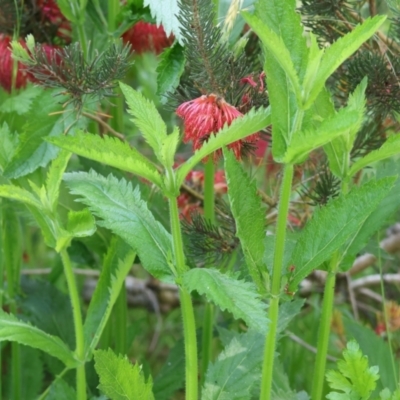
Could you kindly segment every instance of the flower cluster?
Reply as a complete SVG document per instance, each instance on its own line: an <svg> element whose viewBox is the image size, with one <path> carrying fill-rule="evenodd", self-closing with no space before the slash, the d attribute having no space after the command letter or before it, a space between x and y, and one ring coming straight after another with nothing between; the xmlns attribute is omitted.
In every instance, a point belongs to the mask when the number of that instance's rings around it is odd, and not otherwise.
<svg viewBox="0 0 400 400"><path fill-rule="evenodd" d="M234 107L228 103L222 98L214 94L208 94L182 104L176 109L176 114L184 120L184 137L183 141L186 143L192 140L193 144L193 150L197 150L201 148L204 142L208 140L212 134L217 134L225 125L229 126L234 119L244 115ZM255 147L259 137L258 133L249 136L244 139L235 142L227 146L234 152L237 159L241 159L243 152ZM218 150L214 156L216 160L221 154L221 150Z"/></svg>
<svg viewBox="0 0 400 400"><path fill-rule="evenodd" d="M163 49L171 45L174 39L172 35L168 38L162 26L158 26L144 21L139 21L130 29L122 35L124 43L129 43L134 51L139 54L146 52L153 52L156 54L162 53Z"/></svg>

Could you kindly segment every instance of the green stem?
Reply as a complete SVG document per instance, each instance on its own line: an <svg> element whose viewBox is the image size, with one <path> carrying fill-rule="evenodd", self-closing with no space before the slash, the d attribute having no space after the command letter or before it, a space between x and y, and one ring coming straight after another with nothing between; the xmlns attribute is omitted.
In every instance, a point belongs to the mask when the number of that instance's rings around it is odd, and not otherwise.
<svg viewBox="0 0 400 400"><path fill-rule="evenodd" d="M318 400L322 399L325 377L325 371L331 325L331 321L333 309L336 276L336 272L338 264L339 253L337 251L333 256L331 260L325 285L321 319L318 335L318 340L316 360L314 372L312 395L312 400Z"/></svg>
<svg viewBox="0 0 400 400"><path fill-rule="evenodd" d="M114 328L115 326L115 350L117 354L127 354L127 305L126 288L124 284L117 299L114 307L115 311L115 316L116 318Z"/></svg>
<svg viewBox="0 0 400 400"><path fill-rule="evenodd" d="M80 362L80 364L77 368L76 374L77 396L77 400L86 400L86 382L85 371L84 348L84 339L82 317L81 313L79 296L77 286L70 259L66 249L62 249L60 253L64 269L64 273L66 278L70 298L72 306L74 324L76 345L75 353L77 358Z"/></svg>
<svg viewBox="0 0 400 400"><path fill-rule="evenodd" d="M271 298L269 308L269 317L270 323L265 345L262 376L260 400L267 400L271 399L271 394L273 370L274 362L279 311L279 298L281 287L281 278L286 235L286 227L289 209L293 174L294 169L292 164L287 164L284 168L284 173L282 182L278 213L275 244L273 269L271 287Z"/></svg>
<svg viewBox="0 0 400 400"><path fill-rule="evenodd" d="M118 0L108 0L108 29L110 33L114 31L115 31L116 28L117 16L120 10L120 1Z"/></svg>
<svg viewBox="0 0 400 400"><path fill-rule="evenodd" d="M179 291L180 295L181 306L183 321L183 325L185 348L185 367L186 389L185 400L197 400L198 396L198 376L197 353L197 349L196 330L193 305L190 294L185 288L181 287ZM178 210L177 201L176 197L169 197L169 205L171 224L171 229L173 240L174 254L176 270L178 274L179 279L187 269L184 254L181 229Z"/></svg>
<svg viewBox="0 0 400 400"><path fill-rule="evenodd" d="M213 304L207 303L205 306L203 321L202 340L202 352L201 375L201 382L204 382L206 373L210 360L212 360L212 342L213 336L214 314L215 310ZM214 161L212 156L210 156L206 164L205 169L204 194L204 217L212 223L215 221L215 195L214 191L215 169Z"/></svg>
<svg viewBox="0 0 400 400"><path fill-rule="evenodd" d="M81 23L77 25L79 40L83 53L84 58L87 62L88 58L88 50L87 39L83 24L81 24Z"/></svg>

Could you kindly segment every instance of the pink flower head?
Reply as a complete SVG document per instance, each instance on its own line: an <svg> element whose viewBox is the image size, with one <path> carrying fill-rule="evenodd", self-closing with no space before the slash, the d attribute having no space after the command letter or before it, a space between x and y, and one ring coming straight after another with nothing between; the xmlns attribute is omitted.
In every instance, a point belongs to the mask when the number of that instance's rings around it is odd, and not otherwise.
<svg viewBox="0 0 400 400"><path fill-rule="evenodd" d="M243 116L235 107L226 102L223 98L219 97L214 94L206 95L184 103L179 106L176 112L178 116L182 118L184 122L184 143L192 141L194 150L200 149L204 143L208 140L211 134L215 134L223 128L225 124L230 125L234 119ZM242 148L248 144L255 144L258 139L258 134L253 134L243 140L240 140L229 145L228 148L232 149L237 159L241 159ZM221 153L219 149L214 157L218 157Z"/></svg>

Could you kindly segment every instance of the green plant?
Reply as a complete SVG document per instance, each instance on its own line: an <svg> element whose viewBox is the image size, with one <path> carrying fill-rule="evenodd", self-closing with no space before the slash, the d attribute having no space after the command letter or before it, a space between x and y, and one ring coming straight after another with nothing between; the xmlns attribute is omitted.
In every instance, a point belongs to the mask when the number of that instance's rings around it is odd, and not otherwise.
<svg viewBox="0 0 400 400"><path fill-rule="evenodd" d="M240 2L232 2L223 28L216 23L220 2L194 0L170 1L181 10L170 26L178 40L164 52L157 67L158 92L151 100L140 91L121 81L131 66L129 48L114 43L137 19L152 19L141 2L132 0L122 7L118 2L59 2L59 12L71 23L73 43L48 55L44 46L28 35L25 42L12 42L13 54L46 89L31 86L16 92L16 61L10 94L3 93L0 156L1 175L0 195L2 199L0 277L7 279L2 298L4 310L0 312L0 340L11 342L12 384L2 391L10 398L22 398L24 345L46 353L43 363L52 379L38 382L38 389L25 398L100 398L100 393L113 399L168 399L185 384L185 399L243 399L308 398L302 387L295 389L276 353L291 321L299 316L305 301L293 298L304 279L317 269L327 271L321 314L317 319L318 337L311 394L313 400L323 397L337 274L347 271L366 243L399 208L395 200L400 186L396 173L377 168L376 177L364 172L372 165L398 156L400 143L395 124L377 138L372 121L383 124L382 110L370 98L381 95L374 77L353 65L363 45L371 49L387 17L379 14L361 21L329 46L320 46L327 37L305 31L294 0L280 2L261 0L233 19ZM133 367L126 357L129 347L127 296L124 282L135 261L153 279L178 288L183 335L156 377L150 369L151 354L142 355ZM22 299L21 255L24 251L51 264L50 286L65 309L74 340L47 323L42 309L30 309ZM338 372L328 372L327 379L333 391L326 398L367 399L376 388L377 370L369 366L355 342L349 342ZM272 181L278 193L275 201L262 191L244 159L257 149L261 134L269 137L273 162L283 169ZM292 201L300 169L308 177L312 158L323 167L303 194L320 204L306 211L312 216L291 233ZM79 295L81 282L74 274L74 264L102 266L87 308ZM183 190L203 201L204 217L192 213L182 229L179 206ZM32 249L25 250L34 237L23 237L29 222L38 226L47 248L37 255ZM216 178L215 165L223 158L227 190L224 204L214 192ZM150 76L144 67L148 54L136 59L136 75L126 80L140 87ZM188 184L190 175L204 162L204 193L199 193ZM352 76L351 92L338 94L331 84L345 68L344 76ZM162 1L149 1L151 12L163 23L169 19ZM212 240L228 235L228 251L215 257ZM181 142L193 141L193 155L180 160ZM277 208L276 225L266 224L266 204ZM380 392L381 399L395 399L398 394L391 385ZM167 103L183 121L183 130L162 106ZM205 248L192 255L190 245L204 237ZM201 325L194 299L205 305ZM397 377L393 351L389 346L395 382ZM316 12L306 0L301 11ZM69 298L64 298L54 286L64 288ZM103 108L114 116L108 125ZM259 45L263 51L261 61L255 57ZM229 313L220 324L222 311ZM246 22L251 30L241 32ZM184 376L174 373L173 364Z"/></svg>

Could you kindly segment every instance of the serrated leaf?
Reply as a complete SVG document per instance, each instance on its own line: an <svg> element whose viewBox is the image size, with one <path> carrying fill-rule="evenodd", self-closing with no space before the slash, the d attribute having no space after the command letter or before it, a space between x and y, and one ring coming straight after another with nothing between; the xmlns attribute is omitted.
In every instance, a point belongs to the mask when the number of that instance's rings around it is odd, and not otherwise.
<svg viewBox="0 0 400 400"><path fill-rule="evenodd" d="M392 351L387 342L382 338L376 334L376 332L369 327L363 325L353 319L347 318L343 318L346 336L355 339L359 345L363 354L367 356L370 364L379 366L380 378L381 378L377 383L378 389L382 390L385 387L394 390L398 387L397 381L398 377L399 367L396 362L393 366L392 359Z"/></svg>
<svg viewBox="0 0 400 400"><path fill-rule="evenodd" d="M379 377L379 367L369 367L367 357L363 355L356 341L353 340L347 343L346 350L344 350L343 355L344 360L339 360L337 364L339 371L329 370L326 375L328 381L331 388L345 393L352 398L362 400L367 400L376 386L376 382ZM332 392L327 395L327 398L332 400L339 398L337 395L342 393Z"/></svg>
<svg viewBox="0 0 400 400"><path fill-rule="evenodd" d="M4 121L3 124L0 128L0 169L4 169L11 159L17 147L19 139L18 140L18 135L11 133L8 124Z"/></svg>
<svg viewBox="0 0 400 400"><path fill-rule="evenodd" d="M338 250L349 238L357 233L360 227L379 203L387 194L391 189L394 183L394 178L385 178L383 179L369 182L359 188L355 188L349 193L332 200L325 206L316 210L312 218L307 224L301 234L292 255L292 263L295 267L289 286L289 291L295 291L299 282L313 270L318 267L332 255L334 251Z"/></svg>
<svg viewBox="0 0 400 400"><path fill-rule="evenodd" d="M214 136L213 134L208 141L185 162L178 167L177 172L177 185L181 185L190 171L203 159L215 151L236 141L242 139L267 127L271 123L270 114L270 108L266 109L260 109L256 111L252 110L249 113L242 117L235 119L230 126L226 126Z"/></svg>
<svg viewBox="0 0 400 400"><path fill-rule="evenodd" d="M271 29L267 25L262 23L262 20L255 15L253 15L248 12L243 12L242 14L245 20L260 39L267 50L268 54L268 57L274 57L275 61L284 72L287 80L290 82L290 88L294 93L297 100L298 107L300 107L302 103L301 98L301 90L298 76L289 51L282 37L280 37Z"/></svg>
<svg viewBox="0 0 400 400"><path fill-rule="evenodd" d="M180 132L178 127L175 127L172 133L166 136L163 141L161 150L160 155L163 164L167 170L171 170L173 166L175 153L180 140Z"/></svg>
<svg viewBox="0 0 400 400"><path fill-rule="evenodd" d="M85 350L86 358L89 358L93 351L96 347L121 289L125 282L125 279L133 263L135 257L135 253L121 238L114 236L111 242L104 260L102 270L90 303L84 325Z"/></svg>
<svg viewBox="0 0 400 400"><path fill-rule="evenodd" d="M27 113L31 110L32 104L35 98L40 95L44 90L38 86L32 86L34 85L28 87L14 96L8 98L1 104L0 108L0 112L6 113L10 113L14 112L19 115L22 115Z"/></svg>
<svg viewBox="0 0 400 400"><path fill-rule="evenodd" d="M146 204L141 198L139 187L133 190L132 185L123 179L119 180L111 175L106 178L92 171L88 173L75 173L65 174L64 178L72 193L81 197L80 201L86 204L94 214L102 220L98 224L109 229L126 241L138 254L144 268L158 279L171 282L173 278L169 265L173 254L171 236L160 223L156 221Z"/></svg>
<svg viewBox="0 0 400 400"><path fill-rule="evenodd" d="M386 16L380 15L365 20L363 24L356 26L352 31L336 41L326 49L317 72L313 85L313 87L304 106L305 109L309 107L315 100L320 92L324 88L326 81L344 61L350 57L359 47L375 33L385 20Z"/></svg>
<svg viewBox="0 0 400 400"><path fill-rule="evenodd" d="M300 299L295 300L286 302L280 305L279 311L279 315L277 332L279 333L284 331L288 326L294 317L299 314L306 300Z"/></svg>
<svg viewBox="0 0 400 400"><path fill-rule="evenodd" d="M207 268L208 269L191 269L184 274L182 279L185 287L190 291L196 291L200 294L204 294L208 300L217 305L220 309L229 311L237 319L241 318L245 321L249 328L262 332L266 332L268 323L266 315L266 306L261 300L254 285L250 282L246 282L219 272L219 270Z"/></svg>
<svg viewBox="0 0 400 400"><path fill-rule="evenodd" d="M25 322L18 320L15 316L8 314L1 310L0 311L0 341L6 340L15 342L35 348L39 349L57 358L63 362L66 367L72 368L76 366L76 361L73 352L70 351L65 343L60 338L50 335L43 331Z"/></svg>
<svg viewBox="0 0 400 400"><path fill-rule="evenodd" d="M45 138L48 142L79 155L137 175L143 177L162 188L162 180L160 175L155 166L145 157L135 149L130 147L129 145L115 138L106 136L102 138L99 136L78 131L75 136L63 136L52 138Z"/></svg>
<svg viewBox="0 0 400 400"><path fill-rule="evenodd" d="M55 211L58 201L59 192L61 181L69 160L71 156L70 152L64 150L59 153L57 158L52 162L48 171L46 181L46 187L48 202L50 206L51 211Z"/></svg>
<svg viewBox="0 0 400 400"><path fill-rule="evenodd" d="M373 163L390 157L396 155L400 153L400 135L394 135L389 137L383 145L378 149L372 151L365 156L355 162L351 167L348 173L349 178L355 175L359 171L369 165Z"/></svg>
<svg viewBox="0 0 400 400"><path fill-rule="evenodd" d="M399 179L387 195L383 198L379 204L360 227L359 232L348 242L346 244L340 252L342 259L346 256L355 256L363 250L372 236L386 225L389 219L400 207L398 200L400 187L400 182ZM347 270L342 267L341 270L343 271ZM349 269L352 264L349 264Z"/></svg>
<svg viewBox="0 0 400 400"><path fill-rule="evenodd" d="M160 162L163 162L161 155L162 149L162 145L167 135L167 129L165 124L153 102L147 99L139 92L127 85L120 82L120 87L125 97L128 107L128 113L134 117L132 120L135 125L139 128L146 142L150 145Z"/></svg>
<svg viewBox="0 0 400 400"><path fill-rule="evenodd" d="M266 51L264 66L264 70L266 74L268 94L272 111L272 153L275 160L280 162L293 133L293 126L297 118L296 115L298 111L299 105L286 73L281 67L273 55ZM303 32L303 28L300 15L295 12L296 4L294 0L279 1L273 0L257 1L256 8L256 14L270 30L273 30L283 41L290 54L297 75L300 82L302 81L306 69L308 57L308 50Z"/></svg>
<svg viewBox="0 0 400 400"><path fill-rule="evenodd" d="M0 185L0 197L6 198L19 201L32 206L38 209L42 209L42 205L39 200L35 195L28 191L24 189L14 185Z"/></svg>
<svg viewBox="0 0 400 400"><path fill-rule="evenodd" d="M315 130L301 131L294 134L292 139L282 160L285 163L299 163L304 162L310 152L330 142L336 138L347 133L351 130L359 127L363 117L357 112L347 108L343 108L329 119L325 119Z"/></svg>
<svg viewBox="0 0 400 400"><path fill-rule="evenodd" d="M163 24L162 25L168 37L172 32L176 38L181 42L181 35L180 24L177 17L179 12L178 0L144 0L143 6L149 6L151 13L152 17L156 19L157 25Z"/></svg>
<svg viewBox="0 0 400 400"><path fill-rule="evenodd" d="M251 390L254 386L261 378L261 365L263 357L264 336L256 332L250 331L244 334L236 335L220 354L215 363L210 364L208 368L204 385L202 392L202 400L242 400L251 398Z"/></svg>
<svg viewBox="0 0 400 400"><path fill-rule="evenodd" d="M265 210L262 206L261 198L257 195L257 188L255 182L250 180L240 164L235 158L232 152L225 150L224 152L226 179L227 179L229 200L231 205L231 210L235 219L236 227L236 235L240 240L242 248L250 274L260 293L265 293L265 286L263 282L262 274L266 271L266 267L263 261L264 255L264 243L266 234L265 229Z"/></svg>
<svg viewBox="0 0 400 400"><path fill-rule="evenodd" d="M328 157L329 165L332 173L342 179L348 177L349 157L357 133L362 125L365 106L365 92L367 84L367 79L364 78L349 97L348 104L346 108L348 110L354 110L359 116L358 122L349 127L348 132L333 140L323 147Z"/></svg>
<svg viewBox="0 0 400 400"><path fill-rule="evenodd" d="M116 356L110 348L108 351L98 350L94 353L95 367L100 379L99 389L112 400L154 400L154 396L152 392L152 381L151 376L147 382L141 368L138 364L132 365L129 361L126 356Z"/></svg>
<svg viewBox="0 0 400 400"><path fill-rule="evenodd" d="M167 49L161 54L159 62L156 69L157 73L157 94L162 95L168 92L171 92L175 90L179 83L180 78L184 70L185 64L185 59L184 55L183 48L179 43L175 42L173 46ZM166 101L165 97L162 98Z"/></svg>
<svg viewBox="0 0 400 400"><path fill-rule="evenodd" d="M68 109L61 115L57 114L49 115L60 110L60 103L54 99L55 91L43 91L40 95L35 98L32 105L31 110L26 116L26 123L20 136L19 135L20 142L12 159L4 170L4 176L10 179L14 179L28 174L40 167L44 167L53 159L57 156L59 149L53 145L43 141L44 137L49 136L61 136L69 126L70 128L69 133L71 136L78 127L84 128L87 122L87 118L80 118L77 122L73 111Z"/></svg>

